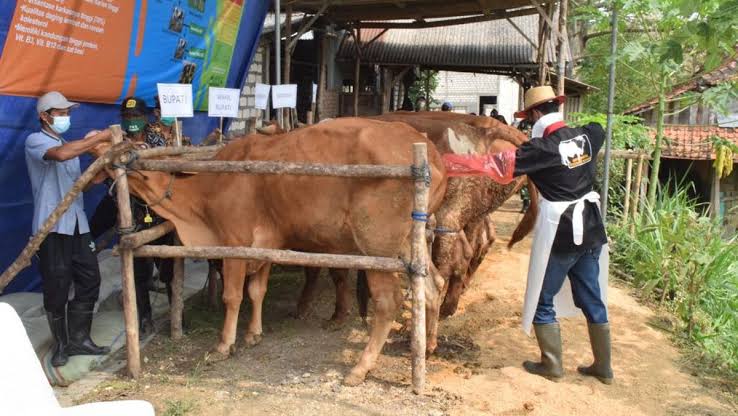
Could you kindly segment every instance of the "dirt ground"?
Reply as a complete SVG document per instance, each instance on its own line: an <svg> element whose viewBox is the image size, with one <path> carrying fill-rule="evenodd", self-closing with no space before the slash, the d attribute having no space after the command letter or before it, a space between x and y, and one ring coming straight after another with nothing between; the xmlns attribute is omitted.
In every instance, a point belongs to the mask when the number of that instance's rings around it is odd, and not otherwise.
<svg viewBox="0 0 738 416"><path fill-rule="evenodd" d="M557 384L524 372L520 362L538 356L535 340L526 336L519 327L530 239L509 251L504 246L518 219L519 202L512 201L495 215L499 238L463 298L457 314L441 323L438 353L428 360L428 388L422 397L410 393L410 367L407 337L394 330L376 368L361 387L343 387L340 380L357 360L368 336L358 317L341 329L325 328L325 320L331 315L334 295L330 278L321 279L321 294L307 321L291 318L303 279L298 269L282 270L271 277L264 312L265 335L260 345L250 349L241 348L235 357L214 364L206 359L208 350L217 342L223 312L211 312L197 299L189 305L185 318L190 330L184 340L172 343L164 330L143 349L145 375L135 383L117 374L74 401L125 399L146 399L155 405L158 415L448 415L738 415L735 388L708 378L682 365L682 357L666 335L651 324L659 320L650 309L639 304L623 287L613 284L609 300L613 337L615 384L609 387L577 375L575 367L591 359L584 318L563 321L565 378ZM242 307L241 328L248 316Z"/></svg>

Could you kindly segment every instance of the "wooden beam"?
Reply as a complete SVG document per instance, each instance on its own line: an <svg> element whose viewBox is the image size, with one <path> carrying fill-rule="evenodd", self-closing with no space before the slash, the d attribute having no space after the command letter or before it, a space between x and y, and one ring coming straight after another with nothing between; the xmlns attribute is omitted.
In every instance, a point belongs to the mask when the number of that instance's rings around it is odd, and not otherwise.
<svg viewBox="0 0 738 416"><path fill-rule="evenodd" d="M309 253L286 250L282 250L246 247L212 246L203 247L187 246L170 246L162 245L150 246L146 245L135 249L133 254L137 257L158 258L186 258L209 259L231 258L255 260L287 265L297 265L315 267L338 268L395 272L406 272L407 268L402 260L395 258L378 257L351 255L325 254Z"/></svg>
<svg viewBox="0 0 738 416"><path fill-rule="evenodd" d="M538 49L538 44L531 40L529 36L515 23L514 23L510 17L506 16L506 20L510 23L517 32L523 36L528 43L536 49Z"/></svg>
<svg viewBox="0 0 738 416"><path fill-rule="evenodd" d="M491 21L514 17L529 15L537 13L536 8L526 8L509 12L501 11L493 12L484 15L431 21L417 20L408 23L386 22L361 22L357 25L362 28L389 29L413 29L432 28L459 25Z"/></svg>
<svg viewBox="0 0 738 416"><path fill-rule="evenodd" d="M146 171L179 172L183 171L196 172L239 173L277 175L333 176L342 177L371 178L408 178L412 176L409 166L395 165L344 165L310 164L274 161L194 161L172 160L138 160L132 163L132 168Z"/></svg>
<svg viewBox="0 0 738 416"><path fill-rule="evenodd" d="M289 42L287 49L287 53L292 53L298 42L300 37L302 37L313 25L321 15L325 12L328 7L330 3L328 1L324 1L324 2L320 9L306 22L302 25L295 36Z"/></svg>
<svg viewBox="0 0 738 416"><path fill-rule="evenodd" d="M556 26L553 21L553 5L556 3L552 0L549 0L549 8L550 10L548 14L540 3L536 0L530 0L531 4L533 4L536 9L541 17L545 20L551 30L554 37L563 42L564 39L561 33L557 30Z"/></svg>
<svg viewBox="0 0 738 416"><path fill-rule="evenodd" d="M141 366L139 336L139 326L132 250L124 248L121 252L121 266L123 309L126 337L127 365L130 376L134 378L139 378L141 373ZM123 166L115 169L118 215L119 230L129 230L133 228L133 223L126 169ZM123 141L123 135L119 125L114 125L110 127L113 132L112 142L115 146Z"/></svg>
<svg viewBox="0 0 738 416"><path fill-rule="evenodd" d="M543 21L540 39L539 48L537 55L538 71L538 86L545 84L547 68L547 61L548 43L550 40L550 34L552 29L550 17ZM552 1L549 5L549 9L548 13L553 17L554 8L554 4Z"/></svg>
<svg viewBox="0 0 738 416"><path fill-rule="evenodd" d="M125 249L131 249L139 247L142 245L147 244L175 230L174 223L167 221L163 223L136 233L124 235L120 238L119 247Z"/></svg>
<svg viewBox="0 0 738 416"><path fill-rule="evenodd" d="M413 392L420 395L424 391L426 372L426 326L425 289L426 279L433 278L429 271L429 263L428 244L426 236L426 222L421 219L414 219L412 231L410 276L412 292L412 325L413 329L411 337L412 383ZM413 213L424 215L428 212L430 184L424 180L423 175L417 175L414 182L414 198ZM428 171L428 164L427 145L423 143L414 143L413 148L414 161L413 168L416 172Z"/></svg>
<svg viewBox="0 0 738 416"><path fill-rule="evenodd" d="M631 188L633 165L633 159L628 159L626 165L626 176L625 193L623 213L623 220L627 221L629 217L630 210L631 196Z"/></svg>
<svg viewBox="0 0 738 416"><path fill-rule="evenodd" d="M358 118L359 97L360 75L360 70L362 50L361 45L361 31L359 28L355 28L355 33L356 49L357 53L355 59L354 83L353 100L353 116Z"/></svg>
<svg viewBox="0 0 738 416"><path fill-rule="evenodd" d="M566 41L568 5L568 0L559 0L559 32L565 36L559 41L558 56L558 78L557 93L561 96L565 96L565 83L566 61ZM561 102L559 111L563 113L565 104Z"/></svg>

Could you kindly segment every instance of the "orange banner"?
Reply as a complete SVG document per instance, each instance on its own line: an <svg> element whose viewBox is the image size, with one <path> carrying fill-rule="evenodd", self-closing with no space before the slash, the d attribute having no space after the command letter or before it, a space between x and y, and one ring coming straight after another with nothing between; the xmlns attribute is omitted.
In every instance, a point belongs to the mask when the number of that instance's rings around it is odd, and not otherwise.
<svg viewBox="0 0 738 416"><path fill-rule="evenodd" d="M61 91L70 99L91 102L111 102L111 97L119 97L125 78L135 2L128 0L18 0L13 18L0 59L0 94L28 96L37 96L51 90Z"/></svg>

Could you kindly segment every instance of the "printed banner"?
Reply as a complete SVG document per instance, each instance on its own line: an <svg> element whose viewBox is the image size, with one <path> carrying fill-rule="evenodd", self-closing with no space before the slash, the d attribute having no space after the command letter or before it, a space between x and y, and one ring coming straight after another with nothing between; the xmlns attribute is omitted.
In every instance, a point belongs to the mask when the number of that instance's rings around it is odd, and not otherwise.
<svg viewBox="0 0 738 416"><path fill-rule="evenodd" d="M18 0L0 60L0 95L37 96L49 90L59 90L72 99L85 102L115 103L134 94L153 105L157 83L171 83L192 84L195 110L207 111L208 87L225 87L243 14L244 0Z"/></svg>

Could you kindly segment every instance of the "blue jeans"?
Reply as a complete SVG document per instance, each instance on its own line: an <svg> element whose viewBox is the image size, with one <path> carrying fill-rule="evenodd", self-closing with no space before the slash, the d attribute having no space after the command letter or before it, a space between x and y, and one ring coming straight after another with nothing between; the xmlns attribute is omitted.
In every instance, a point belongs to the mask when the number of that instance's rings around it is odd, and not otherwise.
<svg viewBox="0 0 738 416"><path fill-rule="evenodd" d="M599 259L602 246L580 252L570 253L551 253L547 266L541 291L534 319L534 324L548 324L557 322L554 307L554 297L561 289L565 278L569 275L575 305L581 309L589 323L601 324L608 322L607 311L601 297L599 282Z"/></svg>

